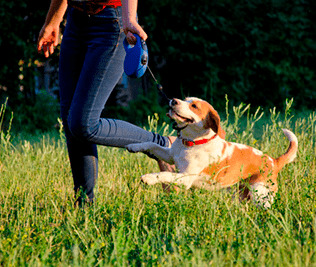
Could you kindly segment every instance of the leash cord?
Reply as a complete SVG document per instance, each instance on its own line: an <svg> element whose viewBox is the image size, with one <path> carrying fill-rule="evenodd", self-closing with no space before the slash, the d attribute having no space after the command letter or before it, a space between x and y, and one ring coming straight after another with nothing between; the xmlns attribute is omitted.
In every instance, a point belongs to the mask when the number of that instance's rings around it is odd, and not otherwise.
<svg viewBox="0 0 316 267"><path fill-rule="evenodd" d="M147 64L147 69L148 69L151 75L157 86L157 88L160 93L162 97L166 102L168 105L171 99L170 100L164 92L163 93L163 88L161 84L159 84L159 83L155 77L153 73L149 67Z"/></svg>
<svg viewBox="0 0 316 267"><path fill-rule="evenodd" d="M152 77L156 83L157 84L159 84L153 73L149 67L148 65L147 68L149 71Z"/></svg>

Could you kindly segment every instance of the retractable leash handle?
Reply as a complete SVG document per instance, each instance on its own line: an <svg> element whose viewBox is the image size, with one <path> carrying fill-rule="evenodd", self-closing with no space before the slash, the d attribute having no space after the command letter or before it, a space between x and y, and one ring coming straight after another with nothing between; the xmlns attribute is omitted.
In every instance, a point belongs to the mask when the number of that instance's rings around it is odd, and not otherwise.
<svg viewBox="0 0 316 267"><path fill-rule="evenodd" d="M124 48L126 52L125 60L124 61L124 72L125 72L127 76L134 78L139 78L143 76L146 71L148 64L148 51L147 47L146 42L142 39L136 34L133 35L136 37L136 44L134 45L130 45L125 38L123 42Z"/></svg>

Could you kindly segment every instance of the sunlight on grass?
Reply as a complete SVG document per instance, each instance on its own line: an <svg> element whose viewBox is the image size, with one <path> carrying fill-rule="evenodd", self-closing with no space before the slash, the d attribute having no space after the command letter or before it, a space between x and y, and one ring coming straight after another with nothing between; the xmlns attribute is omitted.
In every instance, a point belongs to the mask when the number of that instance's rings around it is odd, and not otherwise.
<svg viewBox="0 0 316 267"><path fill-rule="evenodd" d="M316 113L310 113L293 117L288 108L283 115L274 110L268 115L263 115L259 109L252 114L249 106L241 105L222 118L227 135L226 139L251 145L275 157L285 152L288 143L280 128L289 128L297 135L299 142L299 153L295 162L286 166L279 174L280 187L274 204L270 210L259 209L250 203L241 203L234 198L230 191L210 192L202 190L181 190L179 194L172 190L169 194L163 191L161 186L148 186L141 184L139 178L142 174L159 170L156 162L141 154L130 154L123 149L99 147L99 177L97 189L97 200L94 206L78 209L73 208L73 184L63 134L49 134L27 138L10 136L10 132L1 132L0 151L0 264L6 266L36 265L71 266L151 265L170 266L179 265L202 266L245 265L310 266L316 264L315 256L316 246L315 237L316 229L315 210L316 212L315 148ZM148 118L151 129L158 130L157 118ZM165 123L162 131L171 132Z"/></svg>

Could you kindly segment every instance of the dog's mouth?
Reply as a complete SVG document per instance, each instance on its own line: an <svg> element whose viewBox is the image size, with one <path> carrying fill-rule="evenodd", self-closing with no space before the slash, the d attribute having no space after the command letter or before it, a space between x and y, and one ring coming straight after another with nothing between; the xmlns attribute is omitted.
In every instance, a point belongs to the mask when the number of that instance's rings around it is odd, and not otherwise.
<svg viewBox="0 0 316 267"><path fill-rule="evenodd" d="M191 118L188 118L183 116L178 113L173 109L171 108L167 114L168 117L172 119L180 122L192 123L195 121Z"/></svg>

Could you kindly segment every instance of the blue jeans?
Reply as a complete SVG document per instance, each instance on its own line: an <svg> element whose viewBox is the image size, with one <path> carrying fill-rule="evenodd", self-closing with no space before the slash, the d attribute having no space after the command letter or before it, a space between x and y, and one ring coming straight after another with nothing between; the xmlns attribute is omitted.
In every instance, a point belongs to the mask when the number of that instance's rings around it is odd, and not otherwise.
<svg viewBox="0 0 316 267"><path fill-rule="evenodd" d="M85 13L72 8L68 9L67 23L63 37L61 47L59 66L59 74L61 109L61 113L67 141L67 145L74 181L74 188L76 193L80 192L79 197L79 203L86 196L92 201L94 197L94 188L98 173L98 165L97 144L108 146L123 147L130 143L149 142L155 142L163 146L168 144L167 138L150 132L124 121L107 118L99 118L108 98L123 73L123 64L125 53L123 46L124 34L122 30L121 7L117 8L106 8L98 14L89 16Z"/></svg>

